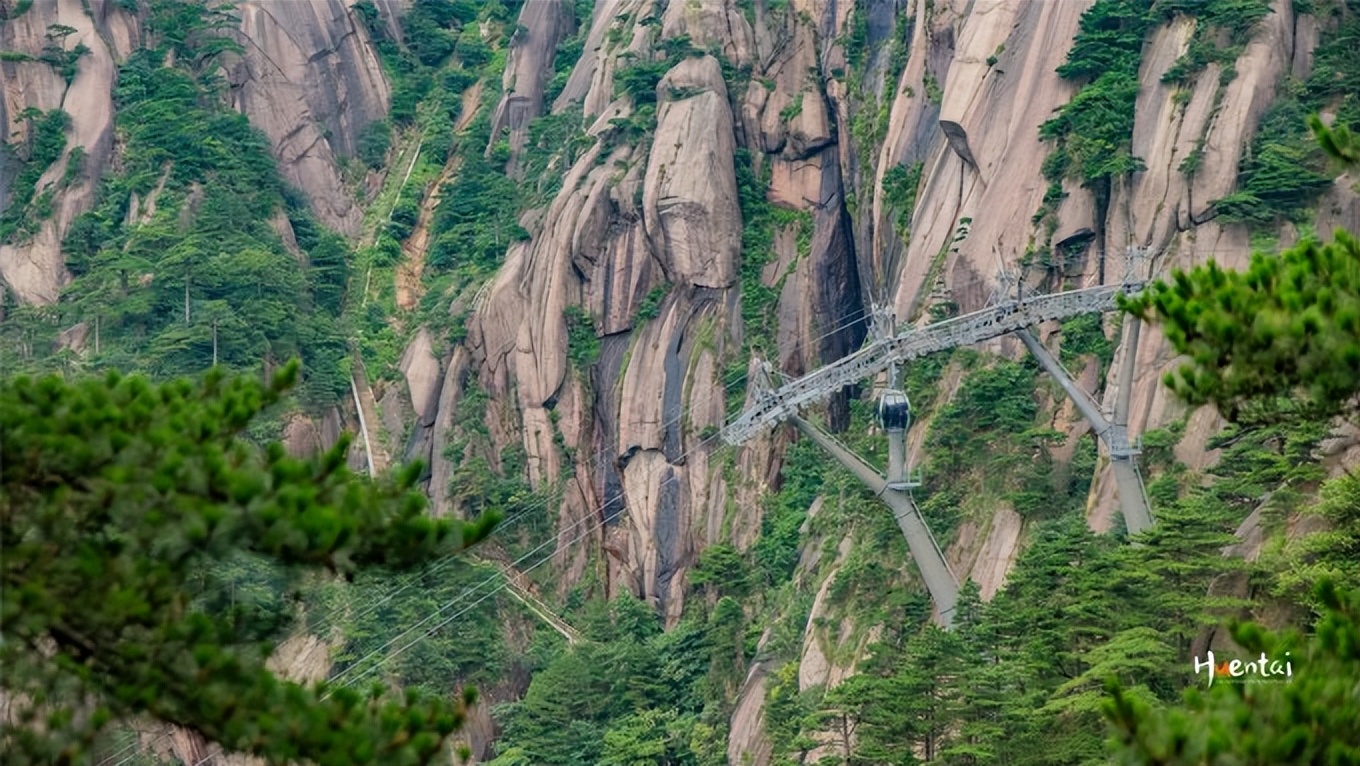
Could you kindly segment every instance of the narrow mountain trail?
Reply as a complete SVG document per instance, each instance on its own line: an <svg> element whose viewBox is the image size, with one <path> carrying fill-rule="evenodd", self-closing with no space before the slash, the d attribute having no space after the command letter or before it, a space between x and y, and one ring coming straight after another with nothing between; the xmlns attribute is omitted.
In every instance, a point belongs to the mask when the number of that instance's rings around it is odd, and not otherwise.
<svg viewBox="0 0 1360 766"><path fill-rule="evenodd" d="M395 204L395 199L392 195L399 194L410 174L419 155L419 151L423 142L420 134L412 131L403 138L391 165L394 172L383 184L376 197L369 203L371 211L387 211L381 214L371 214L366 217L357 244L356 250L362 250L371 246L375 243L380 227L388 221ZM399 172L403 180L391 191L387 189Z"/></svg>
<svg viewBox="0 0 1360 766"><path fill-rule="evenodd" d="M534 587L527 575L514 567L498 553L468 554L471 560L483 562L496 567L503 575L507 591L547 625L565 638L569 645L577 645L585 640L579 631L560 617L534 593Z"/></svg>
<svg viewBox="0 0 1360 766"><path fill-rule="evenodd" d="M414 310L424 293L423 275L431 233L431 223L442 197L440 193L461 167L461 157L452 151L440 174L422 201L416 223L412 232L402 246L403 257L395 270L396 303L402 311ZM482 81L478 81L463 93L459 118L454 127L455 134L465 130L476 115L483 89Z"/></svg>
<svg viewBox="0 0 1360 766"><path fill-rule="evenodd" d="M417 306L425 291L422 277L430 239L430 228L433 216L441 200L440 192L461 166L461 157L454 156L449 158L440 175L422 202L415 227L402 246L403 257L395 270L396 303L402 311L411 311Z"/></svg>

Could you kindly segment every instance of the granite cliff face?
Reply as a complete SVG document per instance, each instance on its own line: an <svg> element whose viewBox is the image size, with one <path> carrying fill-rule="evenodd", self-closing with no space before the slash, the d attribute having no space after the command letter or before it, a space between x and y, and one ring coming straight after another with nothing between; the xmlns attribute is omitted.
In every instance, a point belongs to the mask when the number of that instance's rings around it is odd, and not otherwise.
<svg viewBox="0 0 1360 766"><path fill-rule="evenodd" d="M524 446L533 480L551 484L564 470L555 437L577 455L562 520L569 523L604 507L625 510L603 533L612 582L655 601L673 621L681 614L683 574L705 544L729 540L749 545L760 521L753 508L740 508L724 523L728 501L741 496L713 460L714 444L698 435L723 423L726 394L720 360L738 348L742 332L739 281L742 229L734 156L739 145L752 148L772 167L773 195L813 219L806 253L789 236L779 238L780 262L767 269L766 285L779 290L779 350L785 372L798 374L854 348L863 336L858 272L826 99L807 72L817 61L814 27L794 16L756 17L755 29L734 3L672 4L624 3L597 6L585 48L554 108L579 100L593 145L565 172L561 191L548 207L531 242L515 247L471 320L467 355L480 385L494 401L514 404L506 438ZM648 58L663 41L683 36L696 48L723 51L730 62L752 66L760 59L776 81L771 94L730 93L714 55L689 56L674 64L657 85L656 130L641 146L617 142L613 125L635 113L629 98L613 99L612 69L625 53ZM600 360L588 374L568 364L566 308L585 307L602 337ZM555 43L533 3L521 24L530 31L511 52L511 62L546 61L551 57L531 48ZM514 93L502 100L498 116L537 88L531 73L516 72ZM669 285L654 319L635 320L639 304L657 285ZM457 402L462 376L448 375L442 401ZM788 126L778 116L797 97L804 109ZM446 441L436 421L431 454L439 455ZM621 24L619 43L591 49ZM768 457L755 482L770 482ZM656 27L637 24L650 16L661 18Z"/></svg>
<svg viewBox="0 0 1360 766"><path fill-rule="evenodd" d="M609 593L627 590L652 602L673 625L684 608L686 576L705 547L722 542L747 551L761 533L762 496L776 484L790 434L779 429L732 451L711 438L754 368L747 317L757 289L769 292L770 333L761 350L782 374L795 377L859 348L874 304L891 307L900 321L918 321L935 302L978 310L1036 245L1070 246L1073 278L1085 284L1119 281L1129 247L1154 252L1157 272L1207 259L1240 267L1251 252L1245 227L1217 223L1211 202L1234 191L1242 154L1284 77L1308 75L1320 23L1275 0L1226 78L1212 62L1186 88L1165 84L1161 77L1188 48L1196 21L1180 16L1156 28L1143 48L1131 149L1146 168L1119 179L1105 202L1071 182L1049 228L1033 220L1048 191L1042 168L1051 148L1037 127L1072 98L1077 86L1056 76L1091 0L670 0L599 0L584 30L582 52L551 104L544 99L558 47L577 31L567 2L526 2L508 51L492 132L510 145L509 174L519 175L531 120L546 114L579 116L584 148L572 163L559 156L560 190L520 219L530 238L510 245L496 275L474 295L451 296L450 314L466 315L466 339L444 351L429 328L412 325L398 383L360 406L395 434L414 421L404 457L428 460L433 509L449 515L450 447L481 451L496 469L506 448L522 449L534 488L560 487L558 585L563 594L598 565ZM223 59L232 104L268 137L281 170L325 225L358 236L363 215L339 167L367 125L387 114L392 92L364 26L343 0L242 0L233 34L245 52ZM72 218L89 207L97 175L113 153L113 67L144 35L140 19L107 0L40 0L25 14L0 25L0 49L38 55L53 23L73 27L60 45L87 47L69 84L46 63L4 60L1 114L12 147L28 138L14 117L28 107L71 113L66 152L38 184L54 190L54 214L28 242L0 246L0 274L11 293L28 303L53 303L65 279L60 243ZM835 615L824 587L846 560L845 544L810 538L797 575L817 581L796 683L803 688L838 683L875 633ZM1015 510L1001 503L988 518L966 520L945 553L957 574L977 579L985 598L997 591L1024 543L1025 524ZM1130 427L1134 435L1182 416L1159 380L1173 359L1159 332L1143 331L1138 349ZM768 763L770 749L759 733L768 668L755 664L737 698L728 747L731 762ZM756 178L773 209L770 261L744 272L743 175ZM615 87L621 71L637 62L668 62L649 105ZM1324 202L1318 228L1360 227L1360 203L1340 181ZM1091 526L1106 530L1116 509L1112 479L1101 463L1087 507ZM300 417L286 431L298 450L332 443L342 424L334 412L320 426ZM474 394L484 395L485 440L459 440L457 413ZM1221 424L1213 412L1192 413L1180 449L1193 457ZM890 172L917 167L908 210L884 189ZM1048 403L1054 427L1079 436L1088 429L1067 403ZM599 353L584 361L570 345L585 316ZM60 186L66 155L84 146L86 172ZM1091 392L1111 391L1092 364L1076 377ZM428 236L408 241L406 258L423 264ZM952 398L962 375L945 374L935 398ZM399 28L403 3L378 3L391 26ZM997 340L985 350L1019 358L1020 344ZM833 426L847 422L845 398L827 408ZM921 423L910 440L917 461L927 424ZM1119 349L1104 380L1117 380L1123 355ZM1192 152L1200 156L1195 174L1178 169ZM672 60L668 45L688 50Z"/></svg>
<svg viewBox="0 0 1360 766"><path fill-rule="evenodd" d="M18 0L0 2L7 20L0 24L0 49L10 53L0 64L3 86L0 119L6 127L2 140L23 155L31 133L31 122L18 118L27 109L62 110L70 116L65 149L37 183L35 196L51 191L53 214L45 219L31 238L0 245L0 277L20 303L53 304L68 279L60 245L75 217L91 208L99 178L113 160L115 107L113 97L117 65L145 41L145 18L110 0L40 0L17 14ZM231 104L269 137L283 177L301 190L320 221L342 233L355 236L361 216L352 191L343 183L337 159L354 155L359 134L370 122L385 117L389 106L389 86L364 28L342 0L250 0L237 4L238 28L227 30L245 51L223 57L221 73L230 84ZM53 44L76 62L69 84L58 69L40 58ZM67 160L78 147L84 158L79 172L67 174ZM11 177L0 173L0 201L6 200Z"/></svg>
<svg viewBox="0 0 1360 766"><path fill-rule="evenodd" d="M834 74L848 66L841 44L852 9L843 3L794 3L785 13L758 5L748 16L733 3L656 4L621 2L597 7L584 50L553 110L579 102L595 144L570 168L530 242L515 247L472 320L467 352L455 351L453 369L466 360L508 424L493 452L511 442L524 446L534 481L552 483L563 471L553 429L578 457L562 520L575 523L586 509L623 507L623 519L603 533L615 582L656 601L672 619L679 617L682 575L706 543L750 544L760 516L749 490L773 482L783 434L773 434L738 452L741 480L734 485L711 464L711 444L699 445L698 433L724 420L719 361L743 336L738 292L741 226L732 154L742 146L768 171L768 196L777 206L809 214L812 226L801 248L789 231L774 238L778 258L761 275L778 296L777 363L784 374L797 375L857 348L865 333L865 304L876 298L898 301L903 316L957 222L973 213L974 231L944 269L946 286L973 295L971 309L985 300L998 249L1017 259L1044 185L1038 170L1045 154L1034 127L1072 94L1055 76L1084 5L996 3L974 7L872 2L866 10L882 38L912 19L906 65L897 82L885 82L886 60L869 69L883 87L882 109L888 114L878 157L865 157L851 139L852 98ZM613 69L622 55L643 56L679 35L752 71L744 93L729 92L714 56L687 58L674 65L658 85L656 129L648 147L613 144L609 125L634 113L628 98L613 98ZM909 245L892 231L877 182L888 166L926 162ZM587 391L579 370L569 370L565 308L588 308L602 337L602 352ZM558 29L535 11L511 61L543 61ZM1004 522L974 543L1013 557L1021 525ZM640 299L659 284L671 285L655 319L633 322ZM956 554L988 572L986 588L994 591L1005 568L975 550ZM533 75L516 70L514 94L503 99L498 114L537 89ZM445 375L441 408L456 404L467 375ZM1008 74L993 71L981 61L1005 45ZM447 442L437 417L430 455L439 455ZM940 85L943 104L925 97L927 77ZM651 14L662 19L657 26L637 24ZM853 214L846 203L847 191L859 200Z"/></svg>
<svg viewBox="0 0 1360 766"><path fill-rule="evenodd" d="M249 117L253 125L268 135L284 178L302 190L321 222L350 237L358 233L360 212L340 176L336 158L355 156L359 133L373 121L385 118L389 105L389 86L365 30L343 0L248 0L237 5L241 25L235 35L245 53L225 66L232 93L232 106Z"/></svg>
<svg viewBox="0 0 1360 766"><path fill-rule="evenodd" d="M1217 224L1210 202L1234 190L1240 158L1283 76L1307 76L1317 23L1278 0L1234 65L1237 76L1222 82L1220 64L1209 65L1182 96L1160 78L1187 49L1195 21L1181 17L1158 27L1143 51L1132 151L1147 167L1119 182L1102 211L1090 191L1070 184L1051 233L1032 220L1047 191L1042 166L1052 147L1039 139L1038 125L1074 96L1075 85L1056 76L1090 2L922 1L840 3L794 0L783 10L719 0L688 4L614 0L597 6L581 57L553 105L533 103L561 24L526 10L512 95L502 101L500 112L566 111L578 103L594 144L570 167L529 242L515 246L471 322L469 342L452 353L440 398L442 414L474 379L494 401L497 446L523 445L534 482L551 483L564 472L561 441L575 457L559 520L564 528L598 514L610 520L598 534L611 584L652 600L672 622L679 617L685 574L706 544L750 545L760 525L759 492L775 481L786 434L772 433L736 451L727 470L713 445L697 436L724 420L722 358L742 342L741 230L733 152L745 148L765 173L768 200L812 219L800 246L793 226L775 233L776 261L763 268L762 284L777 291L777 346L770 355L784 374L797 375L859 347L869 302L892 304L900 320L920 316L932 301L953 300L963 312L980 308L996 290L998 269L1016 270L1035 242L1090 242L1077 261L1083 284L1118 281L1130 247L1154 252L1157 272L1214 258L1237 267L1250 253L1245 228ZM622 59L647 56L680 35L709 53L673 65L657 87L656 130L642 145L611 142L611 126L637 112L612 86ZM959 574L973 577L989 598L1024 545L1023 519L1003 504L990 519L966 521L946 553ZM1183 414L1158 382L1173 360L1163 338L1143 332L1134 373L1132 433L1164 425ZM844 623L830 636L811 626L830 613L820 596L812 607L798 686L834 684L849 672L818 647L851 639L862 647L872 634ZM765 671L754 666L736 707L729 757L769 758L757 734ZM895 72L885 54L862 61L855 92L848 88L846 38L858 13L871 43L900 35L905 61ZM570 364L564 311L574 305L588 311L601 338L601 354L588 372ZM914 205L901 228L881 182L891 169L921 164ZM1105 530L1117 508L1107 467L1101 464L1088 505L1091 526ZM1197 453L1222 423L1207 410L1191 416L1182 450ZM1054 403L1054 426L1078 436L1088 429L1067 403ZM879 134L859 141L856 114L881 109ZM659 284L667 287L654 317L636 319L641 298ZM584 552L561 553L565 588L586 566ZM724 81L718 55L751 75L740 92ZM1107 390L1095 365L1077 377L1093 393ZM1189 176L1176 169L1192 150L1203 154L1199 172ZM431 456L441 455L443 414L436 419ZM1019 344L995 341L988 350L1019 357ZM959 377L945 377L939 397L951 397ZM828 583L840 560L818 564ZM918 459L924 425L912 441Z"/></svg>
<svg viewBox="0 0 1360 766"><path fill-rule="evenodd" d="M52 193L52 213L26 243L0 243L0 277L19 302L53 304L68 278L60 244L73 219L91 207L99 169L109 162L113 141L115 57L126 54L129 42L137 32L137 21L112 3L94 2L87 13L80 0L55 0L32 5L27 12L0 24L0 49L21 55L0 61L0 125L4 126L3 141L11 147L24 147L31 139L32 121L20 118L27 108L47 112L60 108L70 116L66 145L57 161L48 167L35 186L35 196ZM73 56L80 45L87 52L76 59L75 72L69 83L55 67L37 59L49 45ZM69 177L66 167L75 148L81 147L85 158L81 169ZM11 176L0 172L0 202L8 204ZM16 4L8 1L0 5L8 13ZM74 31L52 35L63 27Z"/></svg>

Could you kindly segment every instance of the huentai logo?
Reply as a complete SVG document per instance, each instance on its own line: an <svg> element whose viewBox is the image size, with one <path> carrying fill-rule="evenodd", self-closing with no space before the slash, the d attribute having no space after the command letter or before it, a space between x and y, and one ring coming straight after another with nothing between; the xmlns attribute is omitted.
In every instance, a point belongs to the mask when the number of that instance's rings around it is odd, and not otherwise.
<svg viewBox="0 0 1360 766"><path fill-rule="evenodd" d="M1237 659L1216 663L1214 653L1207 650L1207 659L1194 658L1194 672L1197 676L1203 670L1207 671L1207 685L1211 687L1216 676L1221 675L1238 682L1263 680L1286 681L1292 678L1292 665L1289 652L1284 652L1284 660L1270 660L1263 652L1259 659L1245 662Z"/></svg>

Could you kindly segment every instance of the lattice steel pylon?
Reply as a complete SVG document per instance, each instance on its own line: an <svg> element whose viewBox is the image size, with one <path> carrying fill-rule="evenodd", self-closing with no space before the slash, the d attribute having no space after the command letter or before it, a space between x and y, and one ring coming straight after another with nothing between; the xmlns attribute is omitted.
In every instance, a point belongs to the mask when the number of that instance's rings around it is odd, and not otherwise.
<svg viewBox="0 0 1360 766"><path fill-rule="evenodd" d="M936 608L935 621L943 628L950 630L958 596L959 585L932 533L909 493L893 490L878 472L815 425L795 415L791 420L792 424L814 441L878 496L892 511L895 519L906 540L913 560Z"/></svg>
<svg viewBox="0 0 1360 766"><path fill-rule="evenodd" d="M1134 363L1139 336L1139 322L1135 317L1125 324L1124 355L1117 385L1114 417L1107 419L1087 393L1080 389L1029 329L1044 322L1115 310L1118 295L1135 295L1145 284L1133 265L1140 256L1131 251L1123 283L1034 296L1009 295L1012 284L1003 270L993 306L919 328L908 328L894 335L881 331L859 351L776 388L762 388L750 407L721 430L721 436L729 445L739 445L768 428L789 420L821 445L892 506L946 627L957 596L957 583L908 493L893 489L891 471L887 481L854 457L840 454L833 440L797 416L802 408L825 399L845 387L888 370L892 388L898 365L927 354L973 344L1014 333L1068 394L1109 451L1119 502L1130 535L1150 527L1152 520L1136 457L1141 451L1128 440L1127 429ZM881 329L886 313L875 305L875 325Z"/></svg>
<svg viewBox="0 0 1360 766"><path fill-rule="evenodd" d="M1134 294L1142 288L1140 281L1116 286L1104 286L1003 301L995 306L918 328L909 328L894 336L868 344L860 350L779 387L758 398L755 404L722 429L721 436L729 445L740 445L764 430L787 420L806 406L825 400L837 391L884 371L894 364L908 361L930 353L978 343L1022 330L1045 321L1115 310L1117 294Z"/></svg>

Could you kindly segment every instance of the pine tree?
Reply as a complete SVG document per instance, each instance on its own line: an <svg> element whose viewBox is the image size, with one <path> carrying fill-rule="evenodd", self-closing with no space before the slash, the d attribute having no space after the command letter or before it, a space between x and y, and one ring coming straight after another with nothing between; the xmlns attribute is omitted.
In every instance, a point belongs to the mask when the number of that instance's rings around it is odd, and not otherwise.
<svg viewBox="0 0 1360 766"><path fill-rule="evenodd" d="M1147 318L1155 311L1172 346L1190 359L1167 377L1166 384L1192 403L1214 402L1232 419L1244 406L1297 392L1307 404L1321 411L1337 411L1351 404L1360 389L1360 291L1360 242L1343 230L1337 230L1334 241L1323 244L1309 239L1276 255L1255 253L1246 272L1226 271L1212 261L1189 272L1174 272L1172 283L1154 282L1142 295L1125 304L1130 310Z"/></svg>
<svg viewBox="0 0 1360 766"><path fill-rule="evenodd" d="M557 766L595 766L601 753L603 729L599 722L608 718L613 709L619 707L612 698L612 672L600 672L608 666L598 660L598 652L588 645L560 655L534 677L522 701L507 705L499 715L505 727L504 742L523 752L533 763Z"/></svg>
<svg viewBox="0 0 1360 766"><path fill-rule="evenodd" d="M1326 414L1353 407L1360 390L1360 258L1360 243L1349 233L1338 229L1332 242L1322 244L1309 239L1276 255L1257 252L1245 272L1226 271L1212 261L1188 272L1174 271L1171 282L1156 281L1137 298L1123 302L1125 309L1146 319L1156 315L1175 351L1191 358L1175 373L1167 374L1166 384L1192 403L1213 402L1231 419L1246 405L1272 405L1276 396L1298 394L1307 407ZM1360 162L1360 143L1347 129L1329 130L1315 117L1309 122L1323 150L1342 163L1351 167Z"/></svg>
<svg viewBox="0 0 1360 766"><path fill-rule="evenodd" d="M1036 531L1034 543L1016 565L1007 588L989 605L988 613L998 632L998 640L1035 669L1037 682L1070 680L1085 671L1082 654L1110 637L1124 607L1109 593L1109 584L1115 581L1121 565L1116 541L1091 533L1081 518L1073 517L1042 524Z"/></svg>
<svg viewBox="0 0 1360 766"><path fill-rule="evenodd" d="M1309 240L1277 256L1255 255L1246 274L1225 272L1212 263L1189 274L1176 273L1174 285L1158 284L1128 307L1146 316L1153 309L1164 319L1171 344L1192 358L1168 383L1192 401L1214 401L1231 416L1245 403L1273 403L1278 396L1302 393L1308 410L1328 415L1354 406L1360 384L1360 241L1340 230L1334 242L1323 246ZM1111 697L1101 707L1114 726L1116 763L1161 766L1265 766L1269 764L1360 764L1360 605L1360 592L1337 589L1325 567L1314 592L1323 612L1308 637L1295 630L1271 632L1249 622L1232 627L1232 637L1252 658L1292 666L1291 676L1187 689L1183 705L1162 709L1141 695L1125 691L1114 677L1106 683ZM1360 161L1360 144L1348 130L1330 131L1315 117L1309 122L1324 151L1352 167ZM1344 481L1333 485L1322 504L1341 501L1327 516L1343 525L1336 542L1347 542L1354 528L1354 494Z"/></svg>
<svg viewBox="0 0 1360 766"><path fill-rule="evenodd" d="M843 746L849 744L850 750L845 759L851 766L869 766L873 764L909 764L917 762L911 746L918 730L917 722L925 709L925 702L921 697L910 694L898 674L889 675L865 674L850 677L826 693L819 716L839 737Z"/></svg>
<svg viewBox="0 0 1360 766"><path fill-rule="evenodd" d="M945 631L932 624L927 626L907 643L895 677L894 693L915 701L907 719L910 726L909 738L927 762L936 759L957 724L959 709L959 683L964 667L963 646L955 633Z"/></svg>
<svg viewBox="0 0 1360 766"><path fill-rule="evenodd" d="M1292 677L1243 683L1216 683L1205 693L1193 687L1186 692L1184 706L1161 709L1111 683L1111 698L1103 708L1115 728L1116 763L1144 766L1273 766L1280 764L1311 764L1335 766L1360 764L1360 644L1360 592L1338 590L1327 580L1317 586L1316 596L1324 611L1312 635L1305 637L1295 630L1273 633L1248 622L1233 628L1233 637L1252 657L1260 653L1279 661L1290 650Z"/></svg>
<svg viewBox="0 0 1360 766"><path fill-rule="evenodd" d="M1172 505L1158 509L1157 524L1141 536L1142 548L1124 548L1119 553L1125 563L1117 571L1111 589L1121 594L1124 607L1120 623L1122 628L1150 627L1160 632L1163 638L1183 654L1188 653L1192 639L1201 628L1218 623L1229 610L1245 606L1245 602L1211 591L1214 584L1224 576L1245 569L1247 564L1239 558L1223 556L1223 549L1237 541L1232 532L1239 518L1207 492L1197 490Z"/></svg>
<svg viewBox="0 0 1360 766"><path fill-rule="evenodd" d="M958 691L958 731L940 751L940 760L946 764L964 766L997 762L1003 758L1007 743L1014 743L1028 727L1017 716L1018 709L1033 710L1038 704L1020 705L1025 667L1021 662L1001 662L996 626L988 620L977 583L970 579L961 586L956 607L954 627L960 643L962 662L955 686Z"/></svg>
<svg viewBox="0 0 1360 766"><path fill-rule="evenodd" d="M1336 582L1360 582L1360 476L1350 473L1326 481L1320 489L1318 502L1306 511L1327 520L1328 528L1285 543L1283 550L1278 555L1275 594L1315 606L1311 594L1319 581L1329 578Z"/></svg>
<svg viewBox="0 0 1360 766"><path fill-rule="evenodd" d="M211 372L198 384L182 379L154 385L137 376L67 381L54 377L0 381L0 636L0 686L13 721L0 734L6 764L70 764L80 762L103 731L115 720L143 716L184 727L229 750L253 754L274 765L305 759L318 764L429 764L462 721L462 702L410 696L402 702L323 684L305 686L280 680L264 666L289 610L253 597L209 611L199 582L223 562L254 562L232 577L273 570L289 587L317 569L349 577L361 568L410 568L479 540L495 525L495 514L474 525L429 519L422 498L412 490L420 465L378 482L356 477L345 468L346 438L319 458L291 459L277 443L262 452L241 437L253 419L282 396L298 377L296 362L280 368L270 384Z"/></svg>

